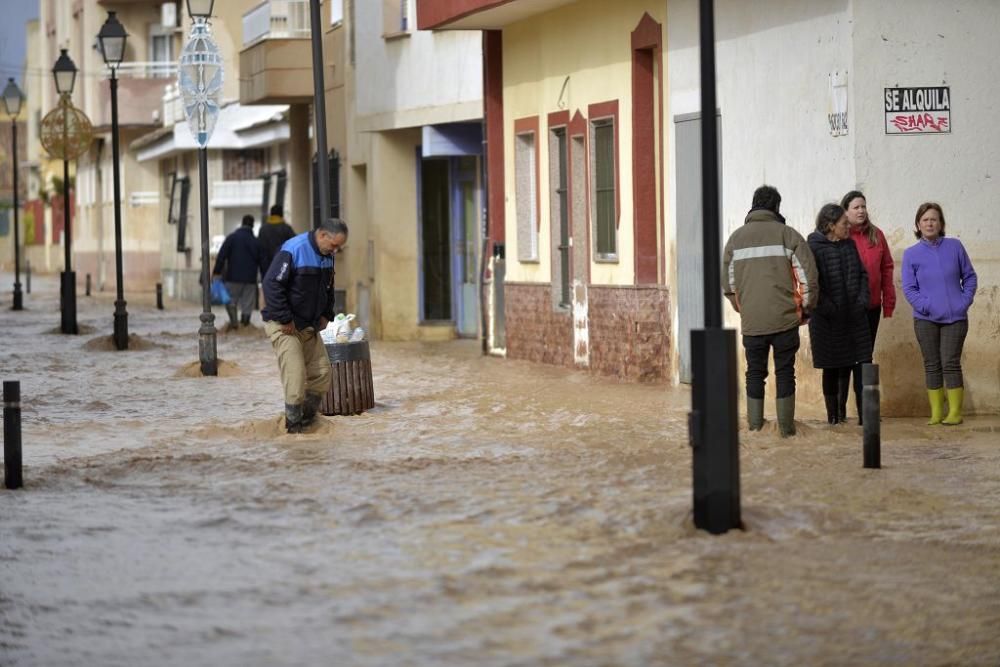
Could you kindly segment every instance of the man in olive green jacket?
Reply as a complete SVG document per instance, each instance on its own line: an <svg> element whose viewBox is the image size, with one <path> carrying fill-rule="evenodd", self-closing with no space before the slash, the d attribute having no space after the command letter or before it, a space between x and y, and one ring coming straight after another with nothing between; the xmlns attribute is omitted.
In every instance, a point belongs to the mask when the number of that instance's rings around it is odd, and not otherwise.
<svg viewBox="0 0 1000 667"><path fill-rule="evenodd" d="M777 391L776 411L781 435L794 435L795 389L795 358L799 345L798 327L805 322L818 297L818 278L814 258L806 241L795 229L788 227L779 212L781 197L775 188L765 185L755 190L752 207L743 226L730 236L724 251L722 271L722 282L725 295L741 317L742 341L747 361L746 380L748 423L750 430L760 430L763 425L763 411L769 352L773 351Z"/></svg>

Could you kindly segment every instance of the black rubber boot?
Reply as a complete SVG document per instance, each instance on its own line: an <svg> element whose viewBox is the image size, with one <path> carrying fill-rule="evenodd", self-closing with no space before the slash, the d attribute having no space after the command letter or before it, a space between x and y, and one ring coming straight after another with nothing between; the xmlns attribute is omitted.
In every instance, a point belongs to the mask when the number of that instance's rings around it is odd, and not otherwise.
<svg viewBox="0 0 1000 667"><path fill-rule="evenodd" d="M240 319L240 322L243 327L246 327L250 325L251 318L251 314L243 314Z"/></svg>
<svg viewBox="0 0 1000 667"><path fill-rule="evenodd" d="M314 392L307 392L305 400L302 409L302 413L301 426L306 427L312 424L317 414L318 408L322 399L322 395Z"/></svg>
<svg viewBox="0 0 1000 667"><path fill-rule="evenodd" d="M234 304L226 304L226 310L230 320L228 327L231 330L238 328L237 306Z"/></svg>
<svg viewBox="0 0 1000 667"><path fill-rule="evenodd" d="M303 406L286 404L285 406L286 428L287 433L301 433L303 426L302 422L303 416Z"/></svg>
<svg viewBox="0 0 1000 667"><path fill-rule="evenodd" d="M834 395L824 395L824 399L826 407L828 422L829 424L834 425L838 424L840 420L839 417L839 411L838 396Z"/></svg>
<svg viewBox="0 0 1000 667"><path fill-rule="evenodd" d="M860 394L856 394L856 406L858 418L858 425L861 426L863 425L863 410L862 397Z"/></svg>
<svg viewBox="0 0 1000 667"><path fill-rule="evenodd" d="M838 422L846 422L846 409L847 401L850 390L850 374L845 378L841 376L838 387Z"/></svg>

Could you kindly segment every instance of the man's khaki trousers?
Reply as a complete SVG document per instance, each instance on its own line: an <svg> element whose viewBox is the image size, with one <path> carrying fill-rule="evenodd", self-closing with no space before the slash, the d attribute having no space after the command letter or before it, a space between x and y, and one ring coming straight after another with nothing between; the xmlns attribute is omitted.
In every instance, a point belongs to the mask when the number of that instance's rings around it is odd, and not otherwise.
<svg viewBox="0 0 1000 667"><path fill-rule="evenodd" d="M312 327L302 330L296 330L291 334L283 333L278 322L266 321L265 332L270 340L277 357L286 405L302 405L307 391L322 395L329 390L331 375L331 365L321 338Z"/></svg>

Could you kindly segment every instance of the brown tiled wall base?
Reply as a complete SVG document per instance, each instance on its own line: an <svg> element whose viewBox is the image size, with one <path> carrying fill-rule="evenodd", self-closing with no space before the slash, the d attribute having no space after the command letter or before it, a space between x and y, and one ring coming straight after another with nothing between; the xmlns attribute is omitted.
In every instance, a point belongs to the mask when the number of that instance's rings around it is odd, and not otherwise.
<svg viewBox="0 0 1000 667"><path fill-rule="evenodd" d="M507 283L504 288L506 344L508 358L567 366L573 366L572 331L572 314L568 311L555 311L552 305L551 286L547 284Z"/></svg>
<svg viewBox="0 0 1000 667"><path fill-rule="evenodd" d="M669 290L665 287L590 286L588 290L589 314L590 368L592 372L630 382L665 382L669 380L670 320ZM555 312L552 307L551 287L546 284L507 283L505 287L507 356L513 358L573 367L572 338L572 321L569 313Z"/></svg>
<svg viewBox="0 0 1000 667"><path fill-rule="evenodd" d="M594 372L632 382L665 382L669 380L670 320L669 290L660 286L640 287L590 286L588 290L589 310L590 366Z"/></svg>

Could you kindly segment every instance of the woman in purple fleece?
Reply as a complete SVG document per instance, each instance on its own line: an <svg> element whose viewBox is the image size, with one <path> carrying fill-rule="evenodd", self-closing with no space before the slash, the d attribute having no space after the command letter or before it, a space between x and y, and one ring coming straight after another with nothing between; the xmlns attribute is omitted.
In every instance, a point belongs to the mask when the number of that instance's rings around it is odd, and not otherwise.
<svg viewBox="0 0 1000 667"><path fill-rule="evenodd" d="M924 360L926 383L931 410L929 425L940 424L954 425L962 423L963 379L961 365L961 355L968 328L967 312L972 304L977 286L977 276L965 248L957 239L945 238L945 218L940 204L929 202L920 205L915 216L915 234L918 242L904 251L901 283L906 297L913 308L915 333ZM946 389L948 406L948 415L943 417Z"/></svg>

